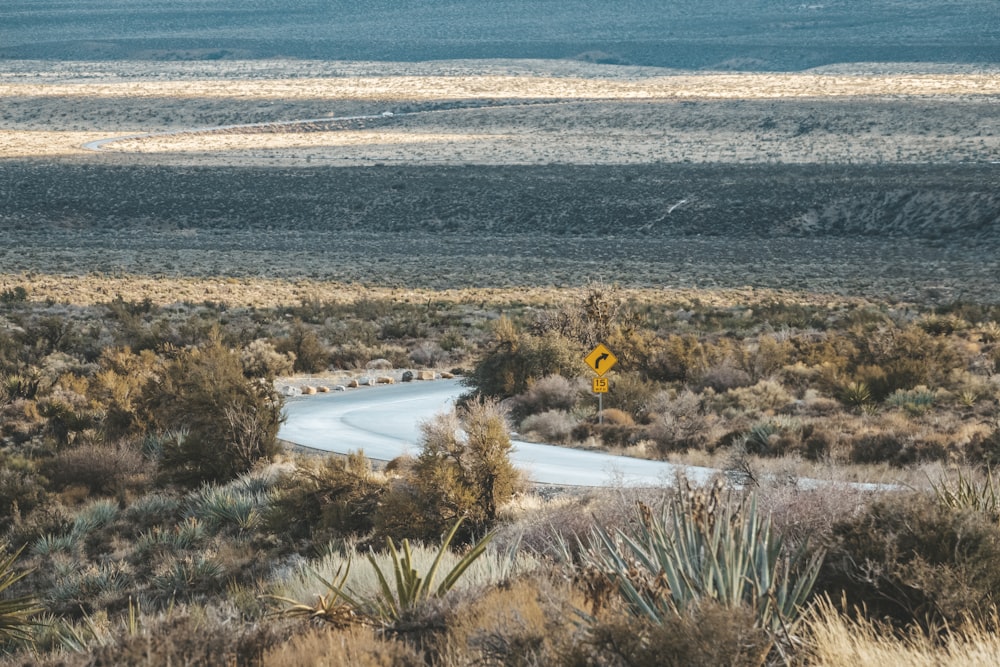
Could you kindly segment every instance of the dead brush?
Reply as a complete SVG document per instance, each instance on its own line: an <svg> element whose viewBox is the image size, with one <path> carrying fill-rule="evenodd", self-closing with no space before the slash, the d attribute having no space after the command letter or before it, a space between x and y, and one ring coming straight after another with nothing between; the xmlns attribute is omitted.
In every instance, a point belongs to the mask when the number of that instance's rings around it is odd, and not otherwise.
<svg viewBox="0 0 1000 667"><path fill-rule="evenodd" d="M316 576L326 587L326 594L316 594L316 601L312 604L301 603L290 598L270 595L265 597L288 605L277 613L287 616L321 621L338 628L342 628L366 623L366 616L357 612L363 605L345 592L345 585L350 572L350 561L338 569L331 582L317 575Z"/></svg>

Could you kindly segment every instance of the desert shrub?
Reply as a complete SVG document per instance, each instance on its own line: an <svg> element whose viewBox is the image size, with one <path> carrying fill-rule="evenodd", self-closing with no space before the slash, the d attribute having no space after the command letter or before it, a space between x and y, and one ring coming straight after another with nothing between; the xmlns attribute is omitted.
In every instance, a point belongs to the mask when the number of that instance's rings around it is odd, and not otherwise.
<svg viewBox="0 0 1000 667"><path fill-rule="evenodd" d="M279 340L276 346L276 350L281 353L294 355L294 362L293 367L296 372L312 373L325 371L329 364L329 356L327 351L312 328L306 326L300 319L295 319L287 335Z"/></svg>
<svg viewBox="0 0 1000 667"><path fill-rule="evenodd" d="M836 446L839 441L838 436L826 429L818 427L814 425L809 425L803 428L803 435L802 452L807 460L818 461L825 460L833 454L837 448Z"/></svg>
<svg viewBox="0 0 1000 667"><path fill-rule="evenodd" d="M452 356L447 352L438 344L432 341L424 341L420 343L409 352L409 358L415 365L426 367L436 367L448 363Z"/></svg>
<svg viewBox="0 0 1000 667"><path fill-rule="evenodd" d="M898 492L878 498L856 515L837 522L833 527L833 539L817 585L833 599L844 599L850 607L865 608L872 617L888 620L900 627L917 624L930 633L945 625L957 630L967 623L986 619L1000 600L1000 527L992 517L970 509L951 507L926 494Z"/></svg>
<svg viewBox="0 0 1000 667"><path fill-rule="evenodd" d="M966 454L971 462L983 464L991 468L996 468L1000 463L1000 426L993 428L986 436L975 438L966 448Z"/></svg>
<svg viewBox="0 0 1000 667"><path fill-rule="evenodd" d="M143 435L150 426L151 418L142 399L143 386L162 370L163 361L148 349L136 354L127 348L104 348L98 360L98 369L91 379L88 396L105 411L100 426L105 438L112 440Z"/></svg>
<svg viewBox="0 0 1000 667"><path fill-rule="evenodd" d="M519 666L560 664L578 633L576 608L584 603L581 595L566 583L554 581L540 572L527 577L520 577L506 585L488 588L465 604L458 607L448 619L447 630L437 642L441 665L500 665Z"/></svg>
<svg viewBox="0 0 1000 667"><path fill-rule="evenodd" d="M868 384L873 401L880 402L898 389L911 389L919 385L934 387L947 385L949 375L956 369L966 368L967 362L950 338L932 336L918 327L911 327L904 329L882 329L875 331L853 330L851 334L859 350L853 359L854 367L854 380Z"/></svg>
<svg viewBox="0 0 1000 667"><path fill-rule="evenodd" d="M269 341L262 339L256 339L243 348L240 354L241 361L245 375L249 378L264 378L270 381L276 377L290 375L293 371L296 359L293 352L279 353Z"/></svg>
<svg viewBox="0 0 1000 667"><path fill-rule="evenodd" d="M278 619L272 619L265 623L238 623L230 611L211 608L183 607L154 617L143 616L137 624L118 632L110 633L103 640L86 647L85 660L74 664L106 667L147 664L174 665L188 665L192 667L212 667L218 665L235 665L260 666L265 664L264 656L269 650L287 640L291 634L290 627Z"/></svg>
<svg viewBox="0 0 1000 667"><path fill-rule="evenodd" d="M267 525L275 532L289 539L324 542L336 536L351 535L363 535L370 532L375 526L376 509L387 488L387 482L373 474L370 462L359 451L345 458L329 457L319 461L300 462L294 470L282 476L277 485L266 517Z"/></svg>
<svg viewBox="0 0 1000 667"><path fill-rule="evenodd" d="M469 402L456 413L441 414L422 425L421 452L403 483L394 484L379 511L381 528L386 529L392 526L406 531L401 536L432 538L441 534L445 527L461 517L468 518L459 539L465 540L490 528L496 523L499 508L510 500L522 484L521 476L509 460L511 444L505 416L498 403L488 400ZM387 511L399 509L415 500L409 514L413 519L402 526L397 518L387 516Z"/></svg>
<svg viewBox="0 0 1000 667"><path fill-rule="evenodd" d="M525 433L533 433L545 442L552 443L564 443L568 441L578 421L574 416L562 410L549 410L542 413L528 416L521 423L521 431Z"/></svg>
<svg viewBox="0 0 1000 667"><path fill-rule="evenodd" d="M0 529L7 529L14 523L18 522L35 508L46 502L48 495L44 485L45 481L36 470L33 462L18 457L2 456L0 460Z"/></svg>
<svg viewBox="0 0 1000 667"><path fill-rule="evenodd" d="M493 325L494 340L489 349L473 370L467 380L479 395L506 398L526 392L532 384L547 376L554 375L573 376L580 369L582 349L579 345L557 334L538 336L519 332L508 318L501 317Z"/></svg>
<svg viewBox="0 0 1000 667"><path fill-rule="evenodd" d="M693 334L686 334L682 336L676 335L668 336L662 348L650 362L647 368L647 374L650 379L662 381L669 381L690 382L701 375L707 364L707 355L701 342Z"/></svg>
<svg viewBox="0 0 1000 667"><path fill-rule="evenodd" d="M720 395L713 401L715 408L720 411L728 407L746 411L756 411L761 412L778 410L788 405L793 401L793 397L779 383L772 380L762 380L751 386L731 389Z"/></svg>
<svg viewBox="0 0 1000 667"><path fill-rule="evenodd" d="M756 382L773 375L786 365L792 362L794 348L788 340L779 340L773 336L765 335L759 338L756 343L748 346L744 351L742 357L742 367L749 374L752 381Z"/></svg>
<svg viewBox="0 0 1000 667"><path fill-rule="evenodd" d="M147 383L144 394L156 427L162 432L181 428L177 437L165 442L160 463L161 469L169 480L193 486L209 481L225 481L249 470L257 461L270 459L278 450L276 435L281 419L281 400L269 383L245 379L238 355L225 348L217 338L205 346L181 352L165 366L162 376Z"/></svg>
<svg viewBox="0 0 1000 667"><path fill-rule="evenodd" d="M705 369L697 379L697 385L699 389L710 388L719 393L735 388L749 386L752 382L750 375L745 371L738 367L732 358L726 358L720 362L713 364Z"/></svg>
<svg viewBox="0 0 1000 667"><path fill-rule="evenodd" d="M18 286L0 291L0 304L7 305L26 302L28 298L28 291L22 286Z"/></svg>
<svg viewBox="0 0 1000 667"><path fill-rule="evenodd" d="M329 360L331 367L342 369L350 369L363 368L368 361L379 356L380 353L378 349L360 341L349 341L333 347L330 352Z"/></svg>
<svg viewBox="0 0 1000 667"><path fill-rule="evenodd" d="M635 425L635 421L630 413L616 408L606 408L602 414L604 423L613 426L623 426L630 427Z"/></svg>
<svg viewBox="0 0 1000 667"><path fill-rule="evenodd" d="M54 457L43 462L41 470L49 481L51 490L59 491L71 485L84 485L91 494L122 495L129 488L142 488L148 465L137 445L128 441L120 440L109 444L88 443L58 452Z"/></svg>
<svg viewBox="0 0 1000 667"><path fill-rule="evenodd" d="M610 665L625 667L715 667L723 664L738 667L757 667L764 664L772 643L767 632L755 624L754 614L747 608L728 607L706 600L680 614L664 618L662 623L655 623L647 619L636 619L620 613L606 613L592 624L585 639L569 648L560 663L569 667L594 667Z"/></svg>
<svg viewBox="0 0 1000 667"><path fill-rule="evenodd" d="M564 411L572 410L576 406L581 394L581 386L579 382L559 375L551 375L539 379L531 384L528 390L513 400L511 410L515 418L522 418L526 416L555 410Z"/></svg>
<svg viewBox="0 0 1000 667"><path fill-rule="evenodd" d="M611 391L604 396L604 404L606 408L623 410L636 420L645 421L652 405L654 397L659 389L659 385L643 378L637 373L623 373L612 378Z"/></svg>
<svg viewBox="0 0 1000 667"><path fill-rule="evenodd" d="M654 417L646 431L646 436L655 442L661 453L705 448L709 443L713 422L718 419L713 415L705 414L702 396L687 389L674 394L662 392L656 395L653 400Z"/></svg>
<svg viewBox="0 0 1000 667"><path fill-rule="evenodd" d="M913 461L914 457L912 448L908 448L906 439L893 432L876 432L863 434L854 438L851 443L851 461L857 463L875 463L890 462L898 466Z"/></svg>
<svg viewBox="0 0 1000 667"><path fill-rule="evenodd" d="M332 632L326 628L314 629L294 636L287 641L271 648L266 653L262 664L279 666L302 665L348 665L359 667L422 667L426 664L423 655L403 641L391 638L370 628L354 627Z"/></svg>

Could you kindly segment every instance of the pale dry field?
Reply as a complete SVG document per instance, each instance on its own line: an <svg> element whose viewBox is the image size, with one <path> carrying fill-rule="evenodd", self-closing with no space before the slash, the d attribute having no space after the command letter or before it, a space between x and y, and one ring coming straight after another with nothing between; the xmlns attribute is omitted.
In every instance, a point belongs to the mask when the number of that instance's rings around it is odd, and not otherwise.
<svg viewBox="0 0 1000 667"><path fill-rule="evenodd" d="M995 292L993 164L1000 164L1000 70L945 66L854 65L783 74L694 72L561 61L456 61L425 63L360 63L277 61L56 63L0 61L0 203L8 244L0 244L3 285L31 287L31 299L89 303L109 300L117 293L150 295L165 302L189 300L269 305L363 289L561 289L600 279L638 289L715 290L746 285L798 294L858 295L914 302L988 297ZM83 144L116 138L96 152Z"/></svg>
<svg viewBox="0 0 1000 667"><path fill-rule="evenodd" d="M1000 98L1000 77L996 73L873 71L785 73L694 73L646 68L507 61L472 65L468 63L412 64L328 63L318 67L320 78L302 63L224 64L214 71L202 65L145 70L133 63L89 73L67 66L31 74L27 65L9 66L0 75L0 96L7 104L0 123L0 157L134 160L137 164L250 165L289 166L306 162L340 166L414 162L434 164L637 164L661 162L802 163L903 162L988 162L1000 160L1000 114L993 113ZM386 110L396 115L371 119L371 127L319 129L294 124L295 120L363 115L379 116ZM915 104L911 117L880 122L863 119L860 107L870 105ZM854 126L830 126L819 106L832 103L856 108ZM103 157L82 148L88 141L141 134L102 146ZM278 124L268 128L210 128L272 121ZM936 127L924 127L928 116L941 118ZM788 115L805 118L797 123L781 122Z"/></svg>
<svg viewBox="0 0 1000 667"><path fill-rule="evenodd" d="M128 275L58 275L34 273L0 274L0 292L21 286L27 290L31 301L86 306L108 303L118 295L128 299L148 299L160 307L184 302L198 304L208 301L236 307L273 308L306 302L351 303L364 299L387 299L399 303L442 303L545 305L579 303L593 287L611 287L599 282L583 287L560 287L524 286L514 290L507 288L398 288L342 283L321 280L258 278L217 278ZM698 305L720 308L751 307L762 303L821 304L830 310L871 303L862 297L840 296L787 289L764 289L748 287L733 289L689 289L668 287L651 289L615 287L615 293L638 304L675 303L680 308Z"/></svg>

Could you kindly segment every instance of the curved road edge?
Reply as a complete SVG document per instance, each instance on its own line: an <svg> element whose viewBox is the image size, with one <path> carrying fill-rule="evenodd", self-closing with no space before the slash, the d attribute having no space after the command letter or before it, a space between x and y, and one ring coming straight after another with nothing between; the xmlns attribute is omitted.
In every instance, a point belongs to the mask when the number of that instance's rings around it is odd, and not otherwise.
<svg viewBox="0 0 1000 667"><path fill-rule="evenodd" d="M415 456L419 453L420 425L437 414L452 409L455 400L465 389L458 380L437 380L367 388L288 399L285 406L286 421L279 430L279 439L307 448L341 454L362 450L371 459L386 461L406 454ZM514 440L511 461L535 483L568 486L602 487L607 486L671 487L681 474L694 483L702 484L723 472L715 469L682 465L551 445ZM893 490L895 485L863 483L841 483L852 488L870 491ZM805 489L839 483L800 478L795 485Z"/></svg>

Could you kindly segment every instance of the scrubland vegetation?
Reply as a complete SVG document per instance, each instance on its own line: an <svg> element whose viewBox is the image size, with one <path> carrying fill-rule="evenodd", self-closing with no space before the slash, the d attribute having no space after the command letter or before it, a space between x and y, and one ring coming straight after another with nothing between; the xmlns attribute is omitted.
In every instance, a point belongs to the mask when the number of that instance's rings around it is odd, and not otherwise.
<svg viewBox="0 0 1000 667"><path fill-rule="evenodd" d="M545 664L590 665L841 664L859 659L984 665L995 659L996 604L1000 589L1000 488L987 471L1000 459L1000 327L997 307L960 302L929 310L873 302L703 298L668 298L602 285L574 292L524 292L516 301L500 293L405 300L356 292L275 307L123 299L82 306L34 299L30 283L0 293L0 435L3 439L0 518L7 560L0 562L0 630L8 664ZM446 368L465 374L471 392L458 411L424 424L421 455L384 464L363 457L325 458L284 450L274 441L282 404L272 385L277 376L364 368L375 360L401 368ZM719 482L705 489L548 490L531 488L508 464L509 427L529 438L720 467ZM619 357L600 424L581 357L601 341ZM897 483L897 490L875 494L840 485L795 488L785 481L802 476Z"/></svg>
<svg viewBox="0 0 1000 667"><path fill-rule="evenodd" d="M80 0L68 17L57 2L10 0L0 17L0 189L0 665L435 665L994 665L1000 663L1000 481L1000 334L997 167L995 2L856 4L636 2L342 3L201 2L197 11L131 0L127 12ZM319 455L277 441L284 383L377 370L445 370L465 377L469 391L456 410L423 424L419 455L387 461ZM517 437L719 469L706 487L576 489L533 486L509 464L512 431ZM582 358L600 341L619 357L600 416ZM95 153L83 142L140 134Z"/></svg>

